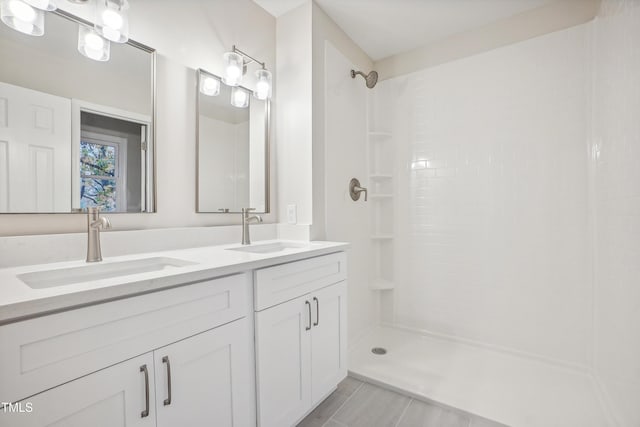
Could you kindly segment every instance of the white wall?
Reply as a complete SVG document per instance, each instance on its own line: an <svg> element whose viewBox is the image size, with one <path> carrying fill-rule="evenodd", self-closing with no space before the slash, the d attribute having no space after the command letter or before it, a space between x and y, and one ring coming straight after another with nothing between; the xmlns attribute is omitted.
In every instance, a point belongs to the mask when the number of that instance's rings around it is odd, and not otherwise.
<svg viewBox="0 0 640 427"><path fill-rule="evenodd" d="M111 222L116 230L232 224L240 223L240 215L195 214L196 116L196 83L195 68L200 67L217 74L222 75L222 56L233 44L264 61L272 71L275 67L275 18L250 0L226 0L222 1L186 0L179 3L153 0L137 0L131 4L130 30L132 38L158 50L157 86L157 122L156 127L157 157L157 214L125 214L111 215ZM84 215L56 214L52 215L3 215L0 219L0 235L11 235L80 232L86 231L86 219ZM92 19L91 8L65 2L63 6L72 12ZM275 191L272 191L272 213L264 217L266 222L275 222ZM253 88L253 70L251 66L245 84Z"/></svg>
<svg viewBox="0 0 640 427"><path fill-rule="evenodd" d="M638 166L640 152L640 1L605 0L595 25L594 91L593 160L595 164L596 233L595 352L595 375L620 426L640 426L640 170Z"/></svg>
<svg viewBox="0 0 640 427"><path fill-rule="evenodd" d="M324 97L324 116L327 122L324 128L325 142L325 153L328 169L326 175L326 199L322 202L326 209L326 236L327 240L350 241L348 277L349 302L348 315L349 337L352 341L377 322L376 304L376 294L369 288L371 273L376 270L372 265L374 260L371 246L369 218L369 202L360 201L354 202L348 194L348 183L352 177L358 177L367 186L367 166L363 155L366 151L366 103L367 89L362 80L352 80L348 71L354 66L351 62L327 40L324 55L326 91Z"/></svg>
<svg viewBox="0 0 640 427"><path fill-rule="evenodd" d="M590 364L592 291L588 231L587 165L589 26L582 25L382 82L377 91L387 90L388 97L378 101L396 108L393 126L396 156L397 201L395 205L396 257L395 313L396 324L515 350L583 367ZM411 170L413 161L425 161L424 168Z"/></svg>
<svg viewBox="0 0 640 427"><path fill-rule="evenodd" d="M279 17L277 21L277 59L276 82L278 90L274 107L277 143L276 150L277 166L278 220L287 223L286 210L288 204L297 205L297 223L309 226L312 222L312 108L311 11L311 2L307 2L299 7Z"/></svg>

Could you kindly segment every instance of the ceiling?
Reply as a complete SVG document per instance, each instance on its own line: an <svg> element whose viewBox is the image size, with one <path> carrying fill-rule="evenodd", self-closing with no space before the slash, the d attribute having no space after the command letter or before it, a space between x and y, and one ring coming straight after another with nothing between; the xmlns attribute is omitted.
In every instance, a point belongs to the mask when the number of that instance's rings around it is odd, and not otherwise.
<svg viewBox="0 0 640 427"><path fill-rule="evenodd" d="M453 35L478 28L542 6L555 0L314 0L374 61L417 48L446 38ZM253 0L276 17L304 3L307 0Z"/></svg>

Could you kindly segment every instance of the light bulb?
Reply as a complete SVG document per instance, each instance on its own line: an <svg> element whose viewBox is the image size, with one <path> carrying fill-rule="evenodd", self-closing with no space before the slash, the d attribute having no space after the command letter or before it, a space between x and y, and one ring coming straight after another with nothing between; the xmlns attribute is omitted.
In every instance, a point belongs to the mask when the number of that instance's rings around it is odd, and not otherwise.
<svg viewBox="0 0 640 427"><path fill-rule="evenodd" d="M102 14L102 19L106 27L113 29L118 30L122 27L123 23L123 19L120 13L117 12L112 9L106 9Z"/></svg>
<svg viewBox="0 0 640 427"><path fill-rule="evenodd" d="M0 18L6 25L15 30L29 35L40 36L44 35L44 11L33 7L22 0L0 0Z"/></svg>
<svg viewBox="0 0 640 427"><path fill-rule="evenodd" d="M36 18L36 12L34 8L20 0L10 0L9 5L9 9L15 18L25 23L29 23L33 22Z"/></svg>
<svg viewBox="0 0 640 427"><path fill-rule="evenodd" d="M78 36L78 51L83 55L93 60L100 61L108 61L110 57L110 42L99 35L93 28L83 25L79 25Z"/></svg>
<svg viewBox="0 0 640 427"><path fill-rule="evenodd" d="M201 74L200 92L208 96L217 96L220 91L220 81L215 78Z"/></svg>
<svg viewBox="0 0 640 427"><path fill-rule="evenodd" d="M96 19L95 28L98 33L106 39L118 43L126 43L129 37L128 10L129 7L128 0L97 0L96 9Z"/></svg>
<svg viewBox="0 0 640 427"><path fill-rule="evenodd" d="M94 33L87 33L85 36L85 44L88 49L95 50L101 50L104 46L104 41L101 37Z"/></svg>
<svg viewBox="0 0 640 427"><path fill-rule="evenodd" d="M231 104L238 108L244 108L248 107L249 103L249 94L243 89L239 87L233 87L231 95Z"/></svg>
<svg viewBox="0 0 640 427"><path fill-rule="evenodd" d="M257 80L256 84L256 88L254 92L254 96L258 99L265 100L271 97L272 87L272 75L268 70L264 69L256 70L256 76Z"/></svg>
<svg viewBox="0 0 640 427"><path fill-rule="evenodd" d="M244 68L244 64L242 56L237 53L233 52L227 52L223 55L225 66L225 72L223 78L222 77L223 82L229 86L237 86L241 84Z"/></svg>

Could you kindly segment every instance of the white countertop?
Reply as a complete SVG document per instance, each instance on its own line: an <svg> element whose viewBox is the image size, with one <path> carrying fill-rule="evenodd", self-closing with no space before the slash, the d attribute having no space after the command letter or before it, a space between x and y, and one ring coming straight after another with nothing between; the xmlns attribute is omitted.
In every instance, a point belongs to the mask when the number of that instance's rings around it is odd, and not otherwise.
<svg viewBox="0 0 640 427"><path fill-rule="evenodd" d="M317 241L311 242L302 242L296 241L295 244L303 247L290 248L270 253L256 253L235 251L226 249L242 246L237 244L193 248L104 258L103 264L155 257L174 258L195 263L187 266L143 273L40 289L33 289L21 281L17 276L26 273L81 267L87 265L84 260L0 269L0 324L6 324L30 317L37 316L66 309L149 292L217 277L345 250L349 245L345 243ZM282 242L282 240L254 242L254 246L270 243Z"/></svg>

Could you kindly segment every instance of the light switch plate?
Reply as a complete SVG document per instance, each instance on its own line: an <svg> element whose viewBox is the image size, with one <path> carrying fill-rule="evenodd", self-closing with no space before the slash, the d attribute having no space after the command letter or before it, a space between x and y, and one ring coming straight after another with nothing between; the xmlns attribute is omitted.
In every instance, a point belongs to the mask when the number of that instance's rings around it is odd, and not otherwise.
<svg viewBox="0 0 640 427"><path fill-rule="evenodd" d="M290 204L288 205L287 206L287 223L293 225L297 224L297 206L294 204Z"/></svg>

